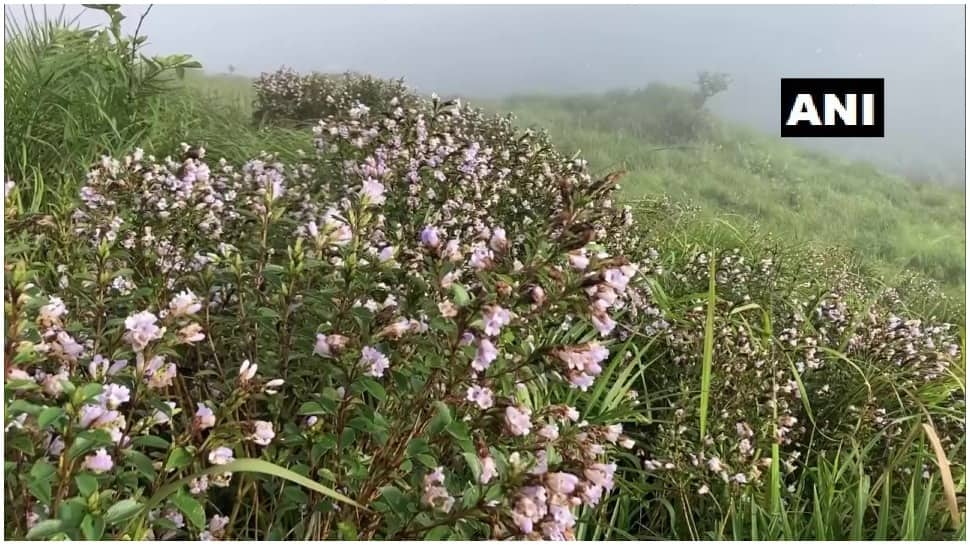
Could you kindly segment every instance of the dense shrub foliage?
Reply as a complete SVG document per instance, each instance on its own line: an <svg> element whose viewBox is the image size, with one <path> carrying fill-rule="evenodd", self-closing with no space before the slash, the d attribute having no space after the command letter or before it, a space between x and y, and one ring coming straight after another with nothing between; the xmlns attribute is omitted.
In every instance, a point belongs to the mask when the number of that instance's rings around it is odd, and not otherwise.
<svg viewBox="0 0 970 545"><path fill-rule="evenodd" d="M285 69L257 80L257 122L305 125L306 149L249 157L210 158L202 147L184 145L167 158L137 150L93 163L70 209L42 216L21 206L20 187L8 180L5 190L5 525L11 538L251 539L578 538L949 537L965 477L964 363L959 330L913 305L935 296L926 286L881 287L843 253L788 246L764 234L734 241L666 202L626 207L615 201L618 175L593 176L584 160L557 152L544 133L518 130L510 117L492 117L454 101L420 98L396 82L355 75L300 75ZM674 141L694 138L707 114L687 101L650 115ZM923 439L939 442L953 477L945 476ZM957 491L939 492L948 477Z"/></svg>

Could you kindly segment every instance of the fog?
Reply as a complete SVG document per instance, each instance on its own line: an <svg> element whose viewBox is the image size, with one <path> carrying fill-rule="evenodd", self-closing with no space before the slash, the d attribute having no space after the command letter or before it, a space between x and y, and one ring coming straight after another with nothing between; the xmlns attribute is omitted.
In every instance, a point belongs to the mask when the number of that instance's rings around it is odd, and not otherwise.
<svg viewBox="0 0 970 545"><path fill-rule="evenodd" d="M727 72L734 78L730 88L709 103L723 117L778 135L779 78L786 76L860 76L886 78L886 139L822 140L801 143L821 147L852 157L862 157L915 178L932 178L964 186L965 120L964 6L232 6L155 6L141 28L152 40L148 51L192 53L211 72L226 72L231 64L237 73L253 75L287 65L301 71L337 71L351 69L383 76L401 76L421 90L481 97L497 97L517 93L558 94L641 87L652 81L690 85L699 70ZM133 30L145 6L127 6L126 29ZM86 12L79 18L83 25L103 21L102 13ZM67 13L80 14L82 7L70 7Z"/></svg>

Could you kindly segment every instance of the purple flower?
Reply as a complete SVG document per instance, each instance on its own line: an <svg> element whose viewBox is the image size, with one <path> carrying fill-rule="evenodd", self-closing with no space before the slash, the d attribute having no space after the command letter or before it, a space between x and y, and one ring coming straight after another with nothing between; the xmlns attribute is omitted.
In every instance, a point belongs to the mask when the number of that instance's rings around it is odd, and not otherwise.
<svg viewBox="0 0 970 545"><path fill-rule="evenodd" d="M110 409L114 409L130 400L130 390L124 386L116 384L107 384L104 388L99 397L99 401L104 405Z"/></svg>
<svg viewBox="0 0 970 545"><path fill-rule="evenodd" d="M378 181L368 177L363 183L359 194L364 201L369 204L378 205L384 204L386 199L384 195L385 189L384 185Z"/></svg>
<svg viewBox="0 0 970 545"><path fill-rule="evenodd" d="M68 312L62 298L51 296L49 300L48 304L42 306L39 310L38 318L42 323L50 325L60 323L60 318Z"/></svg>
<svg viewBox="0 0 970 545"><path fill-rule="evenodd" d="M201 325L197 323L191 323L180 329L177 336L180 344L192 344L204 340L205 338Z"/></svg>
<svg viewBox="0 0 970 545"><path fill-rule="evenodd" d="M444 476L443 467L438 467L424 477L422 503L428 506L444 512L449 512L455 501L444 486Z"/></svg>
<svg viewBox="0 0 970 545"><path fill-rule="evenodd" d="M199 539L206 541L221 538L225 533L225 529L229 522L229 517L218 515L214 515L210 520L207 529L199 534Z"/></svg>
<svg viewBox="0 0 970 545"><path fill-rule="evenodd" d="M492 252L486 248L479 246L474 249L470 258L469 259L469 264L473 269L480 270L488 268L491 264L492 260Z"/></svg>
<svg viewBox="0 0 970 545"><path fill-rule="evenodd" d="M202 305L198 297L190 290L184 290L175 296L169 304L169 309L171 317L180 317L192 315L201 310Z"/></svg>
<svg viewBox="0 0 970 545"><path fill-rule="evenodd" d="M613 486L613 476L617 467L614 463L608 464L596 463L584 470L584 476L596 486L600 486L607 490L611 490Z"/></svg>
<svg viewBox="0 0 970 545"><path fill-rule="evenodd" d="M199 495L205 493L209 486L208 476L204 475L194 479L189 483L189 490L190 494L195 495Z"/></svg>
<svg viewBox="0 0 970 545"><path fill-rule="evenodd" d="M600 335L604 337L608 335L612 332L616 325L615 321L610 316L604 312L595 312L591 318L594 326L600 334Z"/></svg>
<svg viewBox="0 0 970 545"><path fill-rule="evenodd" d="M125 319L125 324L127 331L125 338L136 352L141 352L150 342L161 338L165 332L165 328L160 328L154 324L159 320L155 315L148 311L144 311L135 314Z"/></svg>
<svg viewBox="0 0 970 545"><path fill-rule="evenodd" d="M347 337L335 334L327 335L321 334L317 334L314 349L314 353L323 357L332 357L340 350L344 348L349 340Z"/></svg>
<svg viewBox="0 0 970 545"><path fill-rule="evenodd" d="M508 242L504 228L497 227L493 229L491 238L489 244L490 248L497 252L504 252L508 247Z"/></svg>
<svg viewBox="0 0 970 545"><path fill-rule="evenodd" d="M495 305L487 308L483 316L483 328L485 335L494 336L499 334L502 327L509 324L511 320L511 315L509 311L499 306Z"/></svg>
<svg viewBox="0 0 970 545"><path fill-rule="evenodd" d="M574 375L570 376L570 384L584 392L594 383L594 377L584 373Z"/></svg>
<svg viewBox="0 0 970 545"><path fill-rule="evenodd" d="M208 458L209 462L214 465L226 465L234 460L233 452L230 448L222 446L214 449L209 453Z"/></svg>
<svg viewBox="0 0 970 545"><path fill-rule="evenodd" d="M520 436L525 436L530 432L532 425L530 418L531 412L526 408L520 409L514 406L508 406L505 412L505 422L509 430L513 435Z"/></svg>
<svg viewBox="0 0 970 545"><path fill-rule="evenodd" d="M198 430L203 430L215 426L216 418L212 410L201 403L197 403L198 408L193 419L193 425Z"/></svg>
<svg viewBox="0 0 970 545"><path fill-rule="evenodd" d="M81 407L79 414L79 423L83 428L87 428L98 425L102 425L116 419L119 413L109 410L103 406L97 405L92 405L88 404Z"/></svg>
<svg viewBox="0 0 970 545"><path fill-rule="evenodd" d="M395 248L392 246L387 246L380 250L378 257L381 262L386 262L393 259L395 252Z"/></svg>
<svg viewBox="0 0 970 545"><path fill-rule="evenodd" d="M437 229L433 226L425 226L421 233L421 241L426 246L433 249L439 246L440 242Z"/></svg>
<svg viewBox="0 0 970 545"><path fill-rule="evenodd" d="M554 424L548 424L544 426L537 432L539 436L551 441L553 441L559 437L559 432L558 427Z"/></svg>
<svg viewBox="0 0 970 545"><path fill-rule="evenodd" d="M601 499L604 491L603 487L595 485L587 485L582 489L580 494L582 500L586 505L591 506L597 505Z"/></svg>
<svg viewBox="0 0 970 545"><path fill-rule="evenodd" d="M478 481L482 484L487 484L489 481L498 476L496 465L494 460L490 455L480 459L481 467L481 473Z"/></svg>
<svg viewBox="0 0 970 545"><path fill-rule="evenodd" d="M546 484L553 493L564 495L569 495L573 493L579 481L578 477L570 473L560 472L546 474Z"/></svg>
<svg viewBox="0 0 970 545"><path fill-rule="evenodd" d="M104 448L102 448L97 450L94 454L89 455L85 458L84 467L89 470L99 474L109 471L113 468L114 464L111 457Z"/></svg>
<svg viewBox="0 0 970 545"><path fill-rule="evenodd" d="M251 364L250 360L247 359L242 362L238 372L240 382L245 383L253 379L255 376L258 369L258 364Z"/></svg>
<svg viewBox="0 0 970 545"><path fill-rule="evenodd" d="M72 362L76 362L79 357L83 354L83 346L76 342L76 340L67 333L63 331L58 331L56 338L57 342L60 346L61 351L68 361Z"/></svg>
<svg viewBox="0 0 970 545"><path fill-rule="evenodd" d="M589 259L586 254L585 250L578 250L570 253L568 258L569 260L570 266L577 270L583 271L588 267L589 263Z"/></svg>
<svg viewBox="0 0 970 545"><path fill-rule="evenodd" d="M472 367L477 371L481 372L485 371L498 356L498 352L493 343L487 339L481 339L478 344L475 357L472 363Z"/></svg>
<svg viewBox="0 0 970 545"><path fill-rule="evenodd" d="M177 366L173 363L165 364L163 356L154 356L144 368L144 375L149 388L156 389L161 389L171 386L177 374Z"/></svg>
<svg viewBox="0 0 970 545"><path fill-rule="evenodd" d="M372 347L366 346L362 349L361 364L368 367L366 374L375 377L383 377L385 371L389 366L389 359L379 351Z"/></svg>
<svg viewBox="0 0 970 545"><path fill-rule="evenodd" d="M254 422L254 431L248 438L258 445L267 446L275 436L275 433L271 422L258 420Z"/></svg>
<svg viewBox="0 0 970 545"><path fill-rule="evenodd" d="M476 385L472 385L467 390L466 400L475 403L483 410L487 410L494 405L492 392L490 389Z"/></svg>

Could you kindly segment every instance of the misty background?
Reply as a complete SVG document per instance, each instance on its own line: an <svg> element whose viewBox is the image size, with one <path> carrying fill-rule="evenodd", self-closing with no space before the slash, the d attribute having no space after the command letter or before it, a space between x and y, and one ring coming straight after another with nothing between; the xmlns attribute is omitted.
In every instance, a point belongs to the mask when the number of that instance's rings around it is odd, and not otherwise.
<svg viewBox="0 0 970 545"><path fill-rule="evenodd" d="M800 139L800 144L866 160L916 180L933 180L965 188L965 6L519 6L155 5L140 30L150 37L149 53L192 53L210 73L226 73L232 65L236 74L253 76L286 65L300 71L358 71L386 77L401 77L421 91L489 98L525 93L562 94L638 88L655 81L691 87L700 69L728 73L733 77L729 89L711 100L708 107L723 117L777 136L780 77L882 77L886 79L886 139ZM105 22L104 14L69 5L64 12L86 26ZM126 30L133 33L145 6L124 6ZM6 7L5 16L21 17L22 7ZM57 14L60 6L47 6L48 13Z"/></svg>

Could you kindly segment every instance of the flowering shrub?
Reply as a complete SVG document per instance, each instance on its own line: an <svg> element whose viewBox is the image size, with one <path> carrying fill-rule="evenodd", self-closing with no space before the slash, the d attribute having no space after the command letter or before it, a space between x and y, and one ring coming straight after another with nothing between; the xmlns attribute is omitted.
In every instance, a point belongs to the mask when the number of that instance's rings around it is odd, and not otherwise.
<svg viewBox="0 0 970 545"><path fill-rule="evenodd" d="M313 73L301 75L288 68L282 68L272 73L262 73L255 83L256 97L254 105L254 117L257 122L311 122L333 116L342 117L359 102L370 108L386 110L392 100L412 102L414 97L401 80L383 80L364 74L349 72L342 74L329 74Z"/></svg>
<svg viewBox="0 0 970 545"><path fill-rule="evenodd" d="M617 315L639 267L600 242L629 223L629 212L612 207L613 177L594 181L580 162L559 155L541 135L517 133L508 119L492 119L459 104L411 99L409 105L391 98L386 114L355 102L344 114L328 117L314 129L314 151L300 164L283 164L268 154L237 167L224 160L208 164L203 150L184 146L182 159L146 157L140 150L121 158L105 157L90 170L72 215L37 218L9 209L5 318L7 527L8 536L92 538L344 538L477 537L570 538L580 509L597 506L614 486L612 451L633 445L614 421L582 415L585 394L612 357Z"/></svg>

